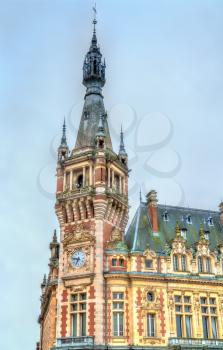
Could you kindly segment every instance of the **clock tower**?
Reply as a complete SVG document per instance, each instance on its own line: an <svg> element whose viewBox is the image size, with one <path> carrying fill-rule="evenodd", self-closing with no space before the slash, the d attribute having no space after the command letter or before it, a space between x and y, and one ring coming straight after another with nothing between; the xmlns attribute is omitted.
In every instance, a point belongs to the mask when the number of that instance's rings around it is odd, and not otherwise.
<svg viewBox="0 0 223 350"><path fill-rule="evenodd" d="M64 121L61 143L58 150L56 200L55 209L60 228L60 239L58 244L54 234L56 250L53 254L54 266L50 270L48 281L44 280L42 287L43 288L41 314L39 319L41 327L41 340L39 346L40 350L59 349L67 349L65 344L71 349L85 346L90 348L104 346L106 342L106 298L104 273L107 269L105 253L106 247L113 238L122 240L128 217L128 158L125 150L122 130L120 140L120 148L118 153L114 152L108 126L108 116L104 106L102 90L105 83L105 72L106 66L97 43L96 30L96 19L93 23L94 27L90 47L85 57L83 67L83 83L86 88L83 109L76 141L74 148L69 150L66 137L66 126Z"/></svg>

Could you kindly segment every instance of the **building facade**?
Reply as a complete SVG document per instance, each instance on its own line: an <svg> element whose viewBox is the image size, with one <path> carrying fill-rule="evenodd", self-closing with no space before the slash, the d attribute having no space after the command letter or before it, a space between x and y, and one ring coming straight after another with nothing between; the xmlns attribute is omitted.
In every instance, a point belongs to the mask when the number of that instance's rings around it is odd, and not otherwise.
<svg viewBox="0 0 223 350"><path fill-rule="evenodd" d="M98 46L94 21L94 28L90 48L85 57L83 67L83 83L86 88L83 109L75 146L70 152L67 142L65 122L58 152L56 200L55 209L60 228L60 237L54 232L50 248L49 274L45 276L41 285L40 340L37 344L37 350L108 349L223 349L223 202L218 212L162 205L158 203L156 191L152 190L147 195L145 203L140 199L137 211L126 232L128 217L128 157L125 149L122 130L120 136L120 146L118 154L113 149L103 100L102 89L105 83L105 62Z"/></svg>

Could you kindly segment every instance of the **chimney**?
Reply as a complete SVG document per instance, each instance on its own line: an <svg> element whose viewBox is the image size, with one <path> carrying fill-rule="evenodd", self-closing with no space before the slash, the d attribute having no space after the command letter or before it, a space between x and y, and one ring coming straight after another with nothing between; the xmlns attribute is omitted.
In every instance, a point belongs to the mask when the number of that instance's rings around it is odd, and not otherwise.
<svg viewBox="0 0 223 350"><path fill-rule="evenodd" d="M157 232L159 231L158 226L158 219L157 204L158 200L157 197L157 193L155 190L151 190L147 195L146 197L147 199L147 204L148 214L150 218L152 226L153 232Z"/></svg>
<svg viewBox="0 0 223 350"><path fill-rule="evenodd" d="M223 203L222 201L219 205L220 217L220 224L223 225Z"/></svg>

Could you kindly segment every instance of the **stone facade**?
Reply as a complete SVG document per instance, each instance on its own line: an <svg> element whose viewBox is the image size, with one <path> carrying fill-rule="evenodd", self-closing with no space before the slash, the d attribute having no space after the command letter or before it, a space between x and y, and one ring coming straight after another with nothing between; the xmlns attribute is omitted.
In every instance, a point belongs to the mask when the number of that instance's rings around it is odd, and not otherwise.
<svg viewBox="0 0 223 350"><path fill-rule="evenodd" d="M86 88L85 100L75 147L70 152L67 143L65 122L58 152L56 198L55 209L60 228L60 238L58 242L55 231L50 246L51 253L48 278L44 277L41 287L40 340L37 346L37 350L106 349L217 349L223 349L223 249L222 220L223 204L220 205L220 213L201 210L159 205L155 190L148 192L146 203L140 202L136 213L125 235L125 230L128 219L128 157L124 146L123 131L120 136L120 148L118 154L113 151L103 100L102 89L105 83L105 66L97 42L94 19L94 30L90 48L84 60L83 83Z"/></svg>

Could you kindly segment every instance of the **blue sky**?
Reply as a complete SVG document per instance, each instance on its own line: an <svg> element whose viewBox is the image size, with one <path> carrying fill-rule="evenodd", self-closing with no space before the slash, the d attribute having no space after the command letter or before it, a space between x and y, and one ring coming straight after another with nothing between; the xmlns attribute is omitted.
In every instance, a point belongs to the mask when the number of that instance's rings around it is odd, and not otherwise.
<svg viewBox="0 0 223 350"><path fill-rule="evenodd" d="M151 187L156 189L161 203L217 210L220 200L223 196L222 182L223 174L222 160L223 98L223 50L222 46L223 24L223 2L219 0L152 0L101 0L97 2L98 14L98 40L107 64L106 76L107 80L104 93L115 150L118 146L118 135L121 122L125 131L125 142L130 160L130 193L131 217L138 203L139 187L143 189L143 196ZM48 247L54 228L58 227L54 209L56 155L55 151L58 145L63 117L67 117L69 145L73 147L83 102L84 88L81 83L83 58L89 47L92 30L92 1L74 0L22 1L2 0L0 12L1 77L0 86L1 133L0 143L1 161L1 253L0 257L1 271L1 285L0 348L11 350L15 345L17 350L33 350L39 335L37 320L39 311L40 283L47 268L49 254Z"/></svg>

